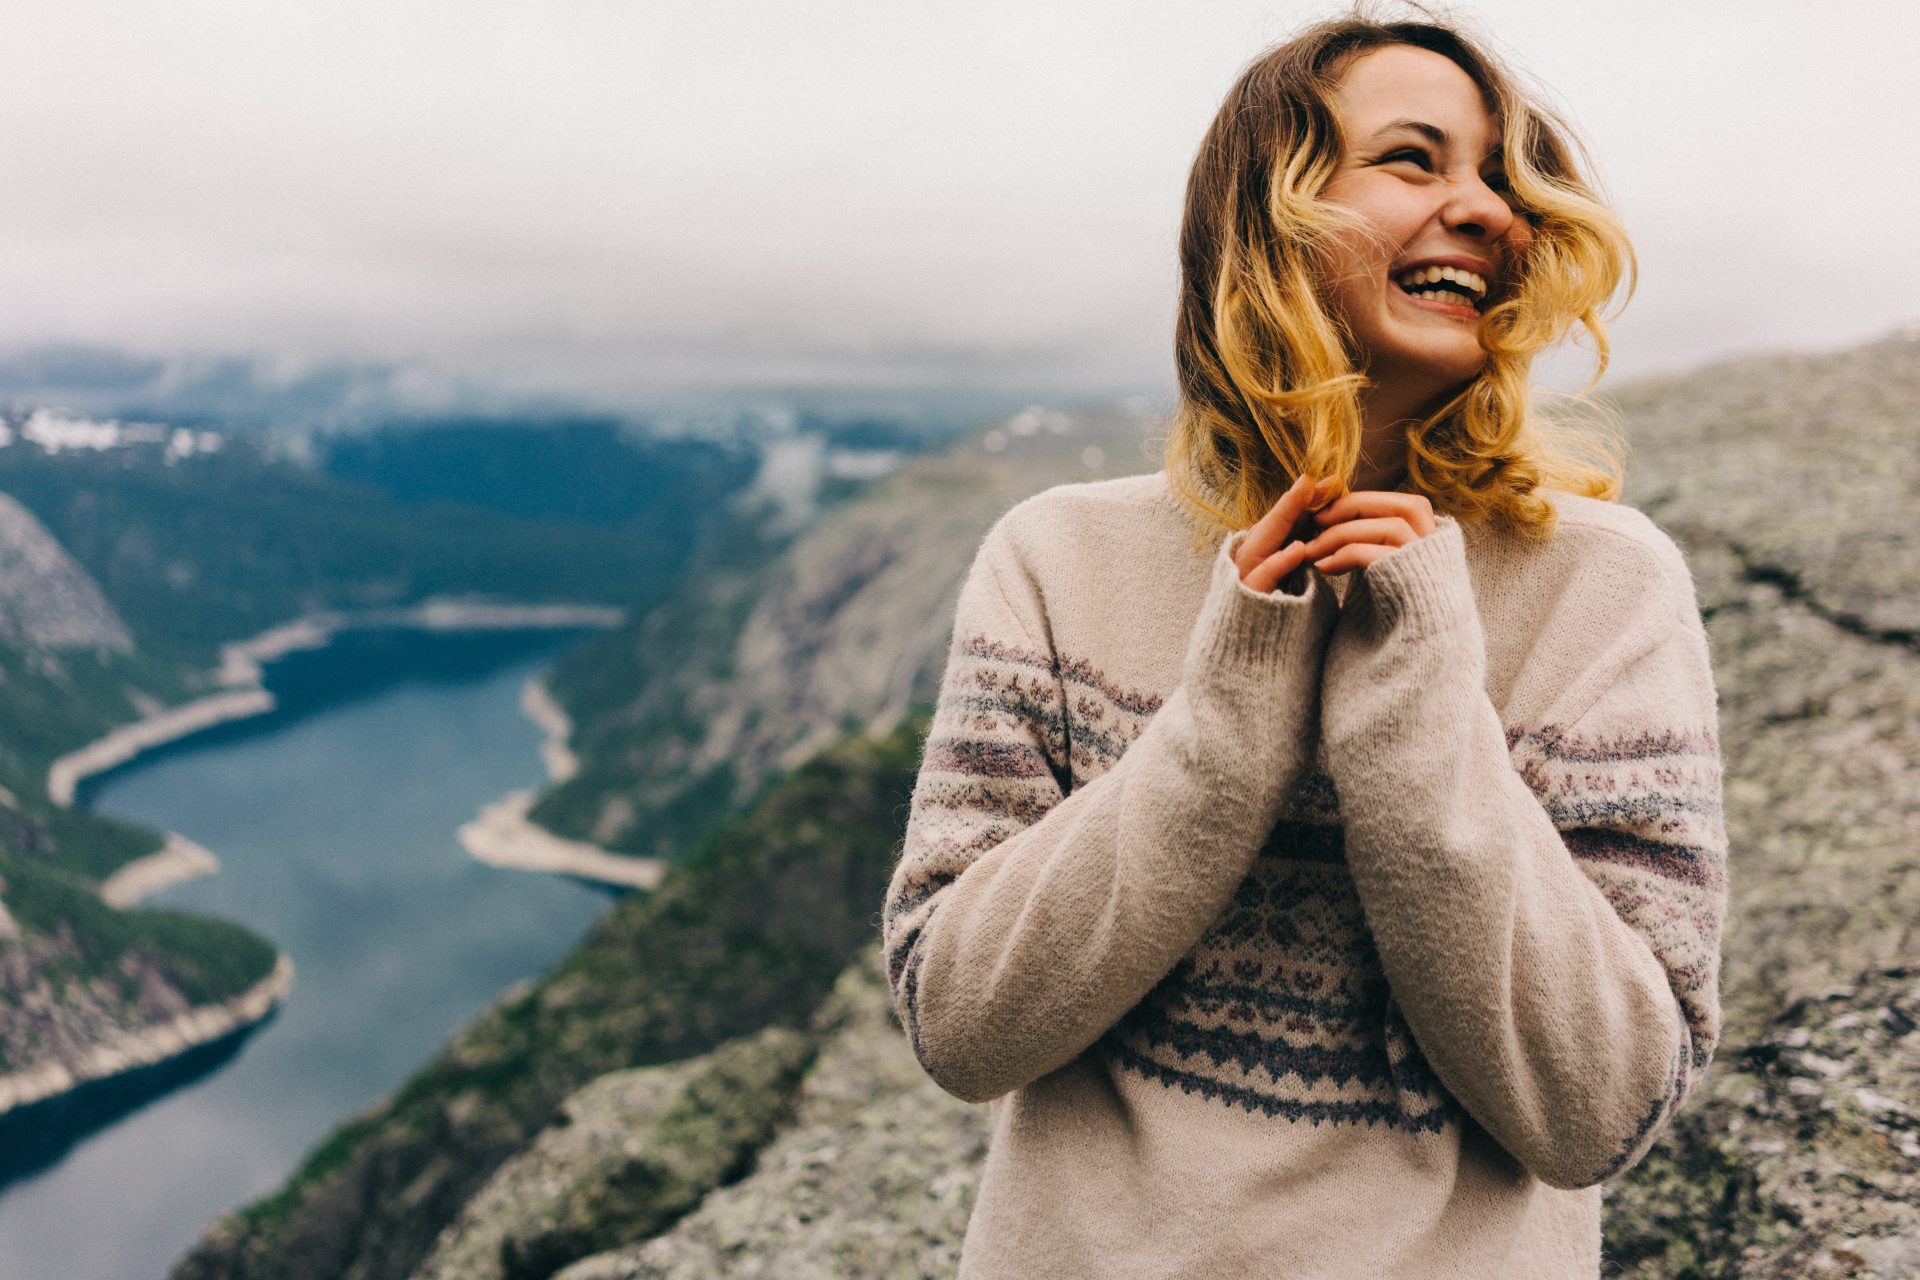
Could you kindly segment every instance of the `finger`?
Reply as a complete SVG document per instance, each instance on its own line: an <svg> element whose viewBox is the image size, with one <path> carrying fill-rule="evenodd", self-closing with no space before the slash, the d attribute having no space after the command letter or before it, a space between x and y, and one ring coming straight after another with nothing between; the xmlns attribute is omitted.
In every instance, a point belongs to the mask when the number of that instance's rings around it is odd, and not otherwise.
<svg viewBox="0 0 1920 1280"><path fill-rule="evenodd" d="M1250 589L1263 594L1271 592L1309 559L1305 542L1295 541L1268 557L1243 576L1242 582Z"/></svg>
<svg viewBox="0 0 1920 1280"><path fill-rule="evenodd" d="M1394 547L1403 546L1417 540L1418 536L1407 521L1399 517L1356 519L1334 525L1322 531L1307 543L1311 557L1317 559L1339 548L1358 543L1374 543Z"/></svg>
<svg viewBox="0 0 1920 1280"><path fill-rule="evenodd" d="M1367 543L1359 543L1344 547L1315 562L1315 566L1321 573L1332 576L1358 569L1363 569L1392 552L1396 548Z"/></svg>
<svg viewBox="0 0 1920 1280"><path fill-rule="evenodd" d="M1422 495L1397 492L1373 491L1353 491L1317 512L1314 519L1323 526L1357 518L1397 516L1407 521L1420 537L1430 535L1437 527L1430 501Z"/></svg>
<svg viewBox="0 0 1920 1280"><path fill-rule="evenodd" d="M1424 522L1430 522L1434 519L1431 503L1424 495L1394 491L1357 490L1349 493L1319 511L1316 516L1324 523L1367 516L1398 515L1418 527Z"/></svg>
<svg viewBox="0 0 1920 1280"><path fill-rule="evenodd" d="M1287 542L1295 527L1306 514L1316 493L1315 478L1302 474L1293 484L1250 529L1235 555L1235 563L1244 581L1248 573Z"/></svg>
<svg viewBox="0 0 1920 1280"><path fill-rule="evenodd" d="M1280 524L1281 517L1298 501L1304 488L1310 483L1310 478L1303 475L1298 477L1265 514L1250 527L1235 556L1235 562L1244 580L1247 573L1278 548L1292 522Z"/></svg>

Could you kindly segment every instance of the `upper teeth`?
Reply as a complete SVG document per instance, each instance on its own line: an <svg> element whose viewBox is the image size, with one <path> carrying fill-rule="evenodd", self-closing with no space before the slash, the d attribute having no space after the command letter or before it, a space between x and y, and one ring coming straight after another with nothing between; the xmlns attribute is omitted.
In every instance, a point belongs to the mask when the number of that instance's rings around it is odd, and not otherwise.
<svg viewBox="0 0 1920 1280"><path fill-rule="evenodd" d="M1478 297L1484 297L1487 291L1485 280L1476 273L1451 266L1426 266L1404 273L1397 278L1398 283L1409 289L1420 285L1442 281L1449 281L1463 285Z"/></svg>

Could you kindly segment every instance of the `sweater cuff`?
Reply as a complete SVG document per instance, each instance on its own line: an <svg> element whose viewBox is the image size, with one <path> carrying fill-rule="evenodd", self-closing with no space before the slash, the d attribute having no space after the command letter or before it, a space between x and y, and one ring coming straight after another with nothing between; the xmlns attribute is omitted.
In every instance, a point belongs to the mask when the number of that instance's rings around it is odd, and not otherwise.
<svg viewBox="0 0 1920 1280"><path fill-rule="evenodd" d="M1250 530L1238 530L1224 538L1216 554L1208 597L1203 605L1189 645L1186 668L1192 674L1196 661L1207 668L1224 664L1239 669L1268 669L1286 664L1289 655L1326 639L1339 612L1332 588L1312 566L1306 567L1304 593L1296 595L1277 588L1268 594L1256 591L1242 583L1234 557Z"/></svg>
<svg viewBox="0 0 1920 1280"><path fill-rule="evenodd" d="M1412 634L1430 634L1478 618L1465 557L1464 535L1456 518L1437 514L1435 531L1387 554L1364 569L1364 577L1378 623L1382 631L1404 630Z"/></svg>

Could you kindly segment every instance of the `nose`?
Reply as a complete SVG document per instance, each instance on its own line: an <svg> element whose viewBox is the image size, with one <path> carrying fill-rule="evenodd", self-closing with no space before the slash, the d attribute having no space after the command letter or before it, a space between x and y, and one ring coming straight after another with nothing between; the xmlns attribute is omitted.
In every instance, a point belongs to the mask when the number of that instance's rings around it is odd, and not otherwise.
<svg viewBox="0 0 1920 1280"><path fill-rule="evenodd" d="M1492 241L1504 236L1511 227L1516 216L1506 199L1477 174L1456 184L1451 198L1441 213L1446 226L1463 234Z"/></svg>

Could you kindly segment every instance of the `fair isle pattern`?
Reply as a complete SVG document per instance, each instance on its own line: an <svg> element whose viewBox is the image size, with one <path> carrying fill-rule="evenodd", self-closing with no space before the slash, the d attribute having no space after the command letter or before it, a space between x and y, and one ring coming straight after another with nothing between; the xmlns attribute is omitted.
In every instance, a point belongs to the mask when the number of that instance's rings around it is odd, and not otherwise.
<svg viewBox="0 0 1920 1280"><path fill-rule="evenodd" d="M999 1105L960 1269L971 1280L1086 1274L1129 1280L1171 1275L1347 1274L1406 1280L1591 1280L1602 1271L1599 1182L1640 1160L1696 1084L1717 1036L1717 945L1726 892L1713 682L1684 560L1664 532L1630 507L1550 493L1561 520L1544 544L1440 515L1436 529L1346 582L1393 606L1346 626L1350 591L1281 598L1248 590L1234 561L1245 531L1223 537L1203 566L1188 513L1161 474L1058 487L1019 504L989 531L960 590L946 675L882 919L895 1007L928 1074L953 1096Z"/></svg>
<svg viewBox="0 0 1920 1280"><path fill-rule="evenodd" d="M1609 1177L1632 1162L1649 1135L1664 1124L1698 1088L1721 1031L1716 971L1727 882L1719 745L1713 728L1582 735L1556 724L1529 730L1508 729L1510 757L1562 833L1570 853L1622 918L1642 936L1668 972L1681 1017L1679 1049L1662 1096L1650 1099L1641 1123L1600 1177Z"/></svg>
<svg viewBox="0 0 1920 1280"><path fill-rule="evenodd" d="M1343 857L1334 787L1324 773L1313 772L1303 782L1230 906L1190 954L1104 1038L1098 1049L1112 1066L1166 1086L1276 1119L1436 1129L1457 1115L1457 1107L1428 1067L1390 995ZM1161 705L1161 697L1118 686L1090 663L972 635L955 642L913 803L914 846L907 851L884 914L889 976L916 1052L914 947L938 905L938 895L980 854L1041 817L1073 787L1086 785L1115 765Z"/></svg>
<svg viewBox="0 0 1920 1280"><path fill-rule="evenodd" d="M938 893L984 852L1041 819L1075 787L1091 781L1119 758L1162 704L1160 697L1119 687L1086 661L1060 660L1048 651L1010 644L977 633L955 637L910 810L910 842L897 869L882 913L888 973L910 1041L925 1064L918 1031L915 948L938 903Z"/></svg>
<svg viewBox="0 0 1920 1280"><path fill-rule="evenodd" d="M1101 1042L1109 1062L1169 1087L1288 1121L1377 1124L1416 1131L1436 1131L1458 1118L1458 1106L1431 1071L1392 998L1345 862L1340 828L1285 820L1278 825L1230 904L1196 946Z"/></svg>
<svg viewBox="0 0 1920 1280"><path fill-rule="evenodd" d="M1432 1133L1460 1120L1460 1108L1429 1067L1388 987L1344 858L1336 794L1328 776L1310 771L1226 910L1192 951L1095 1046L1111 1069L1248 1112L1290 1122L1363 1124ZM1090 663L973 634L955 641L912 806L915 841L905 852L883 914L890 982L917 1053L915 949L940 895L979 855L1040 819L1074 787L1086 785L1117 763L1163 702L1160 697L1118 686ZM1671 970L1687 1027L1669 1081L1615 1162L1621 1168L1690 1095L1717 1039L1717 896L1725 891L1725 850L1720 831L1718 745L1711 730L1584 737L1550 726L1507 730L1510 758L1558 828L1579 865Z"/></svg>

